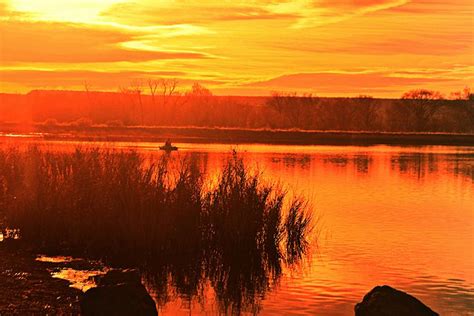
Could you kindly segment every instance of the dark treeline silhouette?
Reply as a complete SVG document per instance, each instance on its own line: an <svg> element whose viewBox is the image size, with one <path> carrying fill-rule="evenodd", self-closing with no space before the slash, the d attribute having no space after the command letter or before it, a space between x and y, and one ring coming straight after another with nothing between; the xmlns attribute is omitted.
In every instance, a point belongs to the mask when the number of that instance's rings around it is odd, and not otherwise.
<svg viewBox="0 0 474 316"><path fill-rule="evenodd" d="M41 253L79 256L88 259L101 259L110 265L138 267L155 292L158 302L165 304L171 291L190 298L205 299L202 288L209 283L214 290L222 312L227 314L258 310L260 301L277 282L282 273L283 266L296 264L309 249L310 215L305 202L299 198L289 200L285 191L263 180L260 173L251 171L235 153L226 160L219 175L208 180L198 157L192 155L179 160L165 154L151 159L133 151L116 151L104 149L77 149L65 152L48 151L33 147L23 150L12 148L0 149L0 230L9 242L12 237L19 236L19 240L12 241Z"/></svg>
<svg viewBox="0 0 474 316"><path fill-rule="evenodd" d="M445 99L437 92L426 90L414 90L404 94L401 99L376 99L369 96L361 96L353 98L320 98L309 95L298 96L294 94L275 94L265 102L273 119L269 123L271 128L298 128L306 130L374 131L405 132L474 132L474 102L473 95L468 92L458 95L457 99Z"/></svg>
<svg viewBox="0 0 474 316"><path fill-rule="evenodd" d="M177 82L172 80L161 81L149 81L147 86L138 85L120 89L118 93L104 92L91 92L87 87L85 92L63 91L33 91L25 95L0 94L0 122L22 121L41 122L52 127L59 124L68 124L85 127L97 124L104 124L111 127L130 126L183 126L249 128L359 131L412 132L451 132L470 133L474 132L474 98L468 89L454 93L448 98L443 98L439 92L424 90L415 90L407 92L399 99L377 99L366 95L352 98L325 98L307 95L276 93L269 97L213 96L210 90L196 83L191 90L185 93L177 93Z"/></svg>

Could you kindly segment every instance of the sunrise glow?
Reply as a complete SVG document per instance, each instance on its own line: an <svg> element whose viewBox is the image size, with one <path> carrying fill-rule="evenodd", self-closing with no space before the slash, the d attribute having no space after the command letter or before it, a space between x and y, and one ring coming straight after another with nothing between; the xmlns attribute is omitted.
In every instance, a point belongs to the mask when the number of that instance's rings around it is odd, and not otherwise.
<svg viewBox="0 0 474 316"><path fill-rule="evenodd" d="M63 1L1 0L0 5L0 86L2 92L26 92L33 89L82 89L85 81L96 90L116 91L118 87L134 80L162 77L176 77L185 86L197 81L209 87L217 94L246 95L267 95L272 91L288 91L309 92L321 95L349 95L368 93L378 96L399 96L403 91L421 87L429 87L446 93L472 85L474 69L473 56L473 4L471 0L439 1L381 0L348 1L304 0L283 2L277 1L202 1L198 4L178 1L77 0Z"/></svg>
<svg viewBox="0 0 474 316"><path fill-rule="evenodd" d="M0 0L0 315L353 315L357 316L408 315L413 316L472 315L474 301L474 0L82 0Z"/></svg>

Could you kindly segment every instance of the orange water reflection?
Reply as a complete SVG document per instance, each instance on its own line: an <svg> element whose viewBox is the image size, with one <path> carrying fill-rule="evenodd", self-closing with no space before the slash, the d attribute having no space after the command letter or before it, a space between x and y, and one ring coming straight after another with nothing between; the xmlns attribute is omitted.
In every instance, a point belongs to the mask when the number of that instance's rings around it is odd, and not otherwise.
<svg viewBox="0 0 474 316"><path fill-rule="evenodd" d="M389 284L414 294L438 312L445 315L462 315L474 310L473 218L474 210L474 147L400 147L378 146L369 147L305 146L220 145L178 144L180 150L172 155L182 157L190 153L200 156L208 174L212 175L221 167L224 156L229 155L231 148L236 148L246 161L262 171L267 179L284 183L291 191L306 196L317 212L319 237L310 260L297 271L285 271L278 288L269 293L262 302L261 313L270 315L277 312L288 314L319 314L338 315L352 314L354 304L375 285ZM163 314L213 313L217 310L212 289L207 288L207 299L205 304L177 296L160 309ZM162 155L155 143L113 143L114 147L135 149L155 155ZM40 144L54 150L70 150L79 143L62 143L50 141ZM21 146L35 140L15 141ZM92 143L81 143L82 146L98 146Z"/></svg>

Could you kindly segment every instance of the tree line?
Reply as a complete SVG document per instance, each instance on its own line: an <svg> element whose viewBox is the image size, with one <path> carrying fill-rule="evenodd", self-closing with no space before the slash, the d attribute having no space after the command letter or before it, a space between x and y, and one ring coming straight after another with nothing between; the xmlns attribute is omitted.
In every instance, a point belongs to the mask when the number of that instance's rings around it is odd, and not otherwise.
<svg viewBox="0 0 474 316"><path fill-rule="evenodd" d="M408 91L398 99L380 99L365 95L349 98L328 98L305 94L275 92L268 97L215 96L209 89L196 82L190 90L183 90L176 79L158 79L132 83L126 87L119 88L117 92L94 92L86 83L84 91L34 91L22 96L1 96L0 108L3 115L0 121L12 121L21 116L36 122L43 122L52 126L59 124L73 124L84 127L97 124L105 124L112 127L131 126L184 126L283 129L360 131L412 132L454 132L469 133L474 132L474 94L467 88L445 97L439 92L423 89Z"/></svg>
<svg viewBox="0 0 474 316"><path fill-rule="evenodd" d="M474 96L467 87L463 91L450 94L450 98L445 98L440 92L423 89L409 91L403 94L400 99L376 99L370 96L363 95L353 98L320 98L309 95L285 94L275 93L265 102L269 109L274 112L273 127L296 128L322 130L378 131L437 132L474 132Z"/></svg>

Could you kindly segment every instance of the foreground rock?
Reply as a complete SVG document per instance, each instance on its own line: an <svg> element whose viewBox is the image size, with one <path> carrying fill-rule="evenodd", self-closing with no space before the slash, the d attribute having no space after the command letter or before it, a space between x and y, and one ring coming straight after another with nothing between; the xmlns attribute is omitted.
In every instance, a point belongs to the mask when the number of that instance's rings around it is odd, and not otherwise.
<svg viewBox="0 0 474 316"><path fill-rule="evenodd" d="M355 316L402 316L406 315L413 316L437 316L438 314L425 305L420 301L414 297L404 292L395 289L389 286L386 285L382 286L377 286L364 296L363 301L355 305Z"/></svg>
<svg viewBox="0 0 474 316"><path fill-rule="evenodd" d="M113 270L102 276L96 278L96 282L98 286L96 288L92 288L85 292L80 302L82 315L151 315L157 315L155 303L141 283L140 274L135 270L120 271L118 270Z"/></svg>

